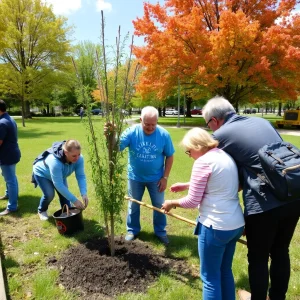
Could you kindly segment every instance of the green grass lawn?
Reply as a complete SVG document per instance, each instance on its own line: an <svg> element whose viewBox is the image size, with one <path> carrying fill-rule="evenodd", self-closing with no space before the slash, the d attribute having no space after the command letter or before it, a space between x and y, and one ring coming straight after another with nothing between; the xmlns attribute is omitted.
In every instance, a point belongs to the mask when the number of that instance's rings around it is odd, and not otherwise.
<svg viewBox="0 0 300 300"><path fill-rule="evenodd" d="M103 234L100 228L104 224L97 214L97 205L91 177L91 169L88 163L86 133L85 125L78 118L71 117L67 118L37 118L26 121L26 128L21 127L21 120L17 120L19 128L19 142L22 153L22 160L17 166L20 192L19 203L19 212L14 216L0 217L0 224L3 247L5 258L3 262L8 277L9 291L11 299L77 299L78 297L75 293L64 291L57 283L58 271L47 266L48 257L54 256L59 257L65 249L72 245L82 242L94 236L99 236ZM88 194L90 201L88 208L84 211L85 230L71 237L65 237L58 234L55 224L52 218L50 222L41 222L37 214L37 209L41 192L39 188L35 189L31 183L32 163L37 155L50 146L52 142L71 138L77 139L81 142L86 162L86 170L88 182ZM193 233L193 227L176 219L169 218L167 231L170 239L170 246L166 249L156 241L153 235L152 220L152 211L142 207L141 212L142 231L139 238L148 242L154 250L164 253L169 256L185 259L192 269L198 272L199 262L197 247L197 240ZM170 275L165 274L160 276L157 282L149 288L146 294L130 294L122 295L117 299L163 299L185 299L202 299L202 285L200 280L187 281L176 279ZM189 180L193 161L184 152L179 145L183 136L188 129L168 127L176 150L173 168L168 183L184 182ZM291 246L291 259L292 269L289 290L287 300L300 299L300 253L297 247L300 242L300 225L298 224ZM233 265L233 268L237 289L242 288L249 289L247 273L247 251L244 245L238 243ZM177 209L175 213L190 219L195 220L198 214L197 210L185 210ZM71 176L68 181L70 189L74 194L79 195L78 189L75 178ZM202 118L192 118L185 120L191 125L205 126ZM50 206L48 213L52 214L59 209L59 202L56 196ZM289 141L300 147L300 137L284 136L285 140ZM166 121L170 126L176 126L177 118L161 118L158 123L163 124L162 119ZM165 199L174 199L180 197L185 193L172 194L167 190ZM117 235L125 234L125 222L116 228ZM0 210L5 209L7 201L0 201ZM2 178L0 182L1 193L5 192ZM126 204L124 202L123 221L125 221L126 211ZM146 193L143 201L150 203L149 197Z"/></svg>

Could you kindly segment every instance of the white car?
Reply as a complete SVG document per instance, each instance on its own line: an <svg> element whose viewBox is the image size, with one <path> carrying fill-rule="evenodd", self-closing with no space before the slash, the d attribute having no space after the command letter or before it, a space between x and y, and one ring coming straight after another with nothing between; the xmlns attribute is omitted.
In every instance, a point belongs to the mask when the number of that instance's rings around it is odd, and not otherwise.
<svg viewBox="0 0 300 300"><path fill-rule="evenodd" d="M178 111L174 109L168 109L165 111L165 115L178 115Z"/></svg>

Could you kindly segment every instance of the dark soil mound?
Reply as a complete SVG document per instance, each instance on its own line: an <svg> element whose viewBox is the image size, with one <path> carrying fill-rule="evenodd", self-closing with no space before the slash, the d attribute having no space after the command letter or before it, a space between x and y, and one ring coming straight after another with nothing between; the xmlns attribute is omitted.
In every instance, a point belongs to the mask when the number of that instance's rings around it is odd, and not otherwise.
<svg viewBox="0 0 300 300"><path fill-rule="evenodd" d="M162 273L168 273L170 272L185 276L191 273L184 261L167 258L154 252L147 244L138 240L131 242L125 242L123 238L116 238L116 254L113 258L109 254L108 243L106 239L95 239L68 249L59 261L54 258L49 259L49 264L55 264L60 271L59 282L67 289L76 289L84 299L108 299L116 295L127 292L144 292L155 279Z"/></svg>

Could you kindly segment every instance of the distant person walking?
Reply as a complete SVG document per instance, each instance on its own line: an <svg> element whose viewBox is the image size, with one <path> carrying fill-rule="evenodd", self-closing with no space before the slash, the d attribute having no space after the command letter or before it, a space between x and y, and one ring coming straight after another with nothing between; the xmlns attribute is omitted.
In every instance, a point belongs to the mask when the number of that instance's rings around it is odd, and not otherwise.
<svg viewBox="0 0 300 300"><path fill-rule="evenodd" d="M81 120L83 118L84 112L84 108L82 107L80 107L80 112L79 113Z"/></svg>
<svg viewBox="0 0 300 300"><path fill-rule="evenodd" d="M0 217L1 216L7 215L18 210L18 182L16 174L16 164L20 161L21 153L18 145L17 128L16 122L9 115L6 111L6 103L2 100L0 100L0 168L6 184L6 191L4 196L0 197L0 200L8 199L8 203L7 207L4 211L0 213Z"/></svg>

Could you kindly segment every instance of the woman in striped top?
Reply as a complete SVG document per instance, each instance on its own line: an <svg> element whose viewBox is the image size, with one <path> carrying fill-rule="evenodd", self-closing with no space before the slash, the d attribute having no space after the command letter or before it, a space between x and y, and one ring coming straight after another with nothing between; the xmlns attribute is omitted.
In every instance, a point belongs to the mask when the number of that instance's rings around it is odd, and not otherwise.
<svg viewBox="0 0 300 300"><path fill-rule="evenodd" d="M238 196L238 173L236 165L233 159L225 152L217 148L218 142L211 137L205 130L198 128L192 128L185 136L182 141L182 145L186 148L186 153L195 160L192 171L190 182L173 184L170 189L173 192L188 190L188 195L178 200L166 200L162 207L168 213L173 207L194 208L198 207L199 211L199 216L195 232L198 237L198 248L200 260L200 276L203 282L203 300L211 299L230 300L235 299L235 285L231 267L237 241L243 233L244 227L244 219Z"/></svg>

